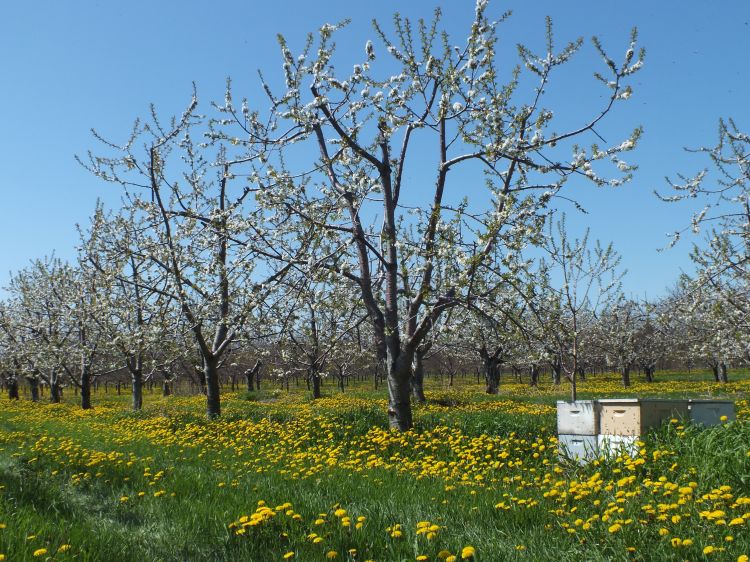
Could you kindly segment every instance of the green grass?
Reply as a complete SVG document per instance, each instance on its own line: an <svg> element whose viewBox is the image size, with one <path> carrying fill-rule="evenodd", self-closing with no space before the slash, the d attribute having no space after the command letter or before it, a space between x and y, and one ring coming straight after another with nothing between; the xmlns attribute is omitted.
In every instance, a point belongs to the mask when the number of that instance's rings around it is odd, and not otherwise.
<svg viewBox="0 0 750 562"><path fill-rule="evenodd" d="M424 555L435 561L441 549L458 556L466 545L476 548L476 562L511 560L736 560L740 554L750 554L750 520L730 528L700 516L699 512L724 506L730 517L750 507L728 507L750 488L750 425L744 412L740 421L711 429L665 427L645 438L645 463L638 465L628 458L608 459L582 467L558 460L549 442L555 431L552 409L523 413L539 404L549 406L566 395L567 386L536 391L506 384L497 398L481 394L479 387L448 389L429 382L430 405L415 407L416 434L402 442L395 437L376 449L384 464L366 468L365 458L348 465L343 461L356 456L350 444L369 441L372 429L387 427L382 392L352 387L343 397L331 386L325 386L326 399L311 404L302 387L290 396L272 389L226 396L222 422L204 420L201 398L146 396L146 408L137 414L127 410L129 396L97 393L95 413L80 415L73 404L58 406L3 403L0 412L0 537L0 551L8 560L153 561L270 561L294 551L293 560L316 561L335 550L336 560L398 562ZM503 461L497 470L466 468L470 475L484 474L484 481L421 475L412 467L431 455L448 463L457 460L456 450L465 457L475 456L477 466ZM661 478L682 488L695 481L695 491L685 505L669 510L666 522L645 513L644 505L677 504L678 493L654 492L647 483ZM241 536L229 524L255 511L260 500L273 507L289 502L301 521L280 513ZM557 481L562 492L598 474L608 484L580 499L546 496ZM705 391L700 380L685 388L677 374L662 377L652 392L673 395ZM608 505L621 506L623 511L583 532L574 520L604 514ZM433 540L414 534L420 520L440 526ZM319 446L319 460L307 459L292 467L295 453ZM700 499L722 486L730 486L733 499ZM444 425L466 438L459 449L451 449ZM745 399L746 383L725 389L736 398ZM344 508L353 525L345 529L334 510ZM689 547L672 548L669 537L694 540ZM536 459L531 456L534 440L549 445ZM615 520L630 520L619 532L608 531ZM401 524L403 537L392 537L385 529ZM285 453L277 459L268 456L272 446ZM317 545L307 536L313 531L325 540ZM366 517L362 529L353 529L359 515ZM602 389L585 390L583 395L602 396ZM315 526L314 521L325 513L326 524ZM634 476L633 483L617 484L625 476ZM670 520L675 513L686 514L676 524ZM72 546L66 553L55 552L64 543ZM702 554L705 546L717 547L716 553ZM659 535L660 527L670 530L666 538ZM97 461L97 453L114 455ZM504 445L509 457L498 455Z"/></svg>

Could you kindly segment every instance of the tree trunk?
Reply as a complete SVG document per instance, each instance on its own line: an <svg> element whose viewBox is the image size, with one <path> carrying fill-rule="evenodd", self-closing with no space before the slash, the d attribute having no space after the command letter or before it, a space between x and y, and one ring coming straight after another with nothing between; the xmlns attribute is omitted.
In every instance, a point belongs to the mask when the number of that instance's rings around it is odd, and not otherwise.
<svg viewBox="0 0 750 562"><path fill-rule="evenodd" d="M631 382L630 379L630 368L629 366L625 366L625 367L621 369L621 373L622 383L624 388L630 387Z"/></svg>
<svg viewBox="0 0 750 562"><path fill-rule="evenodd" d="M413 398L419 403L424 403L427 401L424 392L424 377L423 354L418 351L414 354L413 371L411 378L411 389Z"/></svg>
<svg viewBox="0 0 750 562"><path fill-rule="evenodd" d="M196 372L199 382L201 394L207 395L207 383L206 366L205 359L203 363L203 368L197 368ZM217 389L218 387L218 378L217 380Z"/></svg>
<svg viewBox="0 0 750 562"><path fill-rule="evenodd" d="M719 368L718 364L712 364L711 367L713 375L715 382L720 382L719 373Z"/></svg>
<svg viewBox="0 0 750 562"><path fill-rule="evenodd" d="M312 382L312 387L313 399L318 399L322 397L321 390L321 379L320 374L316 371L311 370L308 379L308 389Z"/></svg>
<svg viewBox="0 0 750 562"><path fill-rule="evenodd" d="M654 381L654 375L655 367L649 366L648 366L644 368L644 373L646 381L646 382L651 383L655 382Z"/></svg>
<svg viewBox="0 0 750 562"><path fill-rule="evenodd" d="M530 386L534 387L538 387L539 373L539 369L537 363L532 363L530 371Z"/></svg>
<svg viewBox="0 0 750 562"><path fill-rule="evenodd" d="M172 392L171 389L170 381L169 380L165 378L164 382L163 380L162 395L165 397L170 396Z"/></svg>
<svg viewBox="0 0 750 562"><path fill-rule="evenodd" d="M81 404L81 408L85 410L92 408L91 395L91 380L90 373L88 368L83 368L80 377Z"/></svg>
<svg viewBox="0 0 750 562"><path fill-rule="evenodd" d="M498 394L499 390L500 376L500 363L496 358L492 357L493 358L483 358L485 380L486 384L486 393L491 394Z"/></svg>
<svg viewBox="0 0 750 562"><path fill-rule="evenodd" d="M205 383L207 402L207 417L212 418L219 417L221 413L220 400L220 392L218 366L218 360L213 357L203 357L203 372Z"/></svg>
<svg viewBox="0 0 750 562"><path fill-rule="evenodd" d="M40 389L39 380L35 377L29 379L29 384L31 396L31 401L35 402L39 401L40 397Z"/></svg>
<svg viewBox="0 0 750 562"><path fill-rule="evenodd" d="M132 399L132 410L141 410L143 403L143 378L141 369L134 369L131 373L132 387L131 391Z"/></svg>
<svg viewBox="0 0 750 562"><path fill-rule="evenodd" d="M55 370L50 373L50 402L55 403L60 403L60 388L58 378L58 374Z"/></svg>
<svg viewBox="0 0 750 562"><path fill-rule="evenodd" d="M727 371L727 366L726 364L723 360L719 365L719 382L724 383L728 383L729 381Z"/></svg>
<svg viewBox="0 0 750 562"><path fill-rule="evenodd" d="M252 368L245 371L244 375L246 379L247 387L247 391L250 392L254 391L253 384L255 380L256 389L260 391L260 371L262 366L262 362L257 359L255 364Z"/></svg>
<svg viewBox="0 0 750 562"><path fill-rule="evenodd" d="M17 379L14 378L9 381L8 386L8 398L11 400L19 400L19 387Z"/></svg>
<svg viewBox="0 0 750 562"><path fill-rule="evenodd" d="M392 356L392 352L389 345L387 361L387 382L389 399L388 412L389 426L393 429L397 429L401 431L406 431L412 428L413 422L410 397L411 397L411 389L410 380L412 373L413 352L411 355L401 352L395 360Z"/></svg>
<svg viewBox="0 0 750 562"><path fill-rule="evenodd" d="M562 371L562 365L559 360L555 360L551 365L552 372L552 376L553 384L557 386L561 385Z"/></svg>

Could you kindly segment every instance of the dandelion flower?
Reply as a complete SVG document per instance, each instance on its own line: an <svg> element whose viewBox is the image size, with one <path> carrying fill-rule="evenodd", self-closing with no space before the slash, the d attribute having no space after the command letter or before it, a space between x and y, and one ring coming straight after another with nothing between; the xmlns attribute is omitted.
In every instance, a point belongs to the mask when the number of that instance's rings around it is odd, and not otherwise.
<svg viewBox="0 0 750 562"><path fill-rule="evenodd" d="M472 546L467 546L462 549L461 554L461 558L464 559L469 559L473 557L475 555L476 551L474 547Z"/></svg>

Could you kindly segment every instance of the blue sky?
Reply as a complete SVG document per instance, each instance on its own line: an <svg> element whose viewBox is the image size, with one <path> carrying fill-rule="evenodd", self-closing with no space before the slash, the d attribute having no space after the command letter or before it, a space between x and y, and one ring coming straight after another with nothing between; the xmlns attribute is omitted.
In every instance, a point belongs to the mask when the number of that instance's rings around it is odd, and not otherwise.
<svg viewBox="0 0 750 562"><path fill-rule="evenodd" d="M442 2L382 0L376 4L349 1L203 2L184 0L112 2L41 0L37 2L7 2L0 10L0 57L3 80L0 90L0 286L7 284L8 272L25 266L30 259L54 252L62 258L72 258L77 238L74 223L86 223L98 197L114 207L120 198L116 187L99 182L76 163L73 157L97 146L89 131L93 127L112 140L125 140L134 118L146 114L150 101L165 113L178 112L189 99L193 80L203 101L222 99L225 77L232 76L236 95L258 99L257 68L270 77L280 71L275 36L280 31L298 46L304 34L327 22L353 19L337 40L340 50L360 52L367 38L374 38L369 21L374 17L387 25L396 9L411 17L429 17L435 5L442 5L453 41L459 44L473 12L473 1ZM574 38L599 36L618 61L627 45L630 27L637 26L647 53L645 69L634 78L634 96L614 113L602 132L607 140L623 139L637 124L646 129L639 149L627 158L641 167L632 183L615 191L574 185L575 195L590 212L586 215L569 214L568 223L575 230L591 227L592 237L614 243L629 273L623 284L627 294L659 296L676 278L681 269L690 270L689 239L668 252L656 252L667 243L666 233L689 223L690 207L660 203L651 192L666 187L664 176L698 171L705 163L681 148L715 143L718 117L733 116L744 130L750 129L746 56L750 49L750 4L745 0L726 0L720 3L677 0L616 2L539 0L491 2L489 12L498 14L510 8L514 16L500 29L501 42L509 51L518 41L542 48L545 15L553 16L558 46ZM584 104L597 102L591 71L600 64L589 40L566 76L555 83L555 115L592 113Z"/></svg>

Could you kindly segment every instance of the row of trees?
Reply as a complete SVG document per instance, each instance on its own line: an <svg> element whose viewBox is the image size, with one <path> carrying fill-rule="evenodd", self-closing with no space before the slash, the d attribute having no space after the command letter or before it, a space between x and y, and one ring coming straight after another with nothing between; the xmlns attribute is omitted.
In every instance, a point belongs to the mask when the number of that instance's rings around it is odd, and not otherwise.
<svg viewBox="0 0 750 562"><path fill-rule="evenodd" d="M0 309L1 369L12 392L20 378L48 385L54 400L63 379L80 388L83 408L90 407L91 377L125 367L132 377L133 408L141 407L143 382L157 372L171 378L177 364L192 364L206 394L209 417L221 415L219 373L242 356L250 381L264 364L267 373L303 373L317 395L321 378L330 373L342 380L365 365L382 372L388 388L390 426L404 430L412 426L411 395L423 400L423 366L427 357L474 354L481 360L489 392L497 392L501 365L529 368L535 382L542 366L549 366L557 380L570 379L574 399L576 378L601 362L619 367L627 384L629 370L638 364L652 376L657 359L679 353L710 356L720 365L745 356L741 336L730 346L730 308L740 283L684 284L673 296L654 304L632 302L621 295L616 252L569 236L559 207L573 201L580 183L617 187L630 180L634 167L623 160L641 135L638 127L621 142L605 146L597 130L615 107L633 95L629 80L644 63L634 33L618 63L610 57L596 38L591 42L603 61L593 83L606 94L600 107L559 119L546 105L552 79L583 46L581 39L555 49L550 21L541 51L518 45L519 64L503 79L497 33L508 14L490 20L485 0L478 1L466 42L455 48L440 27L440 11L429 23L396 17L390 35L375 23L379 46L367 40L359 63L346 73L336 69L333 37L343 25L324 25L296 54L281 36L282 81L262 83L266 99L254 109L246 98L236 104L230 82L223 102L200 108L196 92L181 116L164 121L153 107L148 120L137 121L125 143L112 142L94 133L103 150L80 160L92 173L122 190L122 207L112 212L98 207L89 226L82 228L77 263L43 259L15 275ZM699 259L723 259L718 241Z"/></svg>
<svg viewBox="0 0 750 562"><path fill-rule="evenodd" d="M210 398L209 376L215 376L215 391L218 395L220 371L234 385L240 376L249 391L260 385L260 374L283 385L291 379L305 379L314 397L321 396L321 381L331 378L342 391L351 377L372 377L375 385L388 375L377 352L376 339L354 284L334 284L324 275L288 272L253 310L218 359L214 372L208 370L193 328L186 323L179 300L155 283L158 270L148 269L131 254L126 263L108 270L94 252L96 236L90 234L75 266L55 259L39 260L13 276L6 301L0 307L3 382L12 398L18 398L19 383L26 380L33 400L38 400L40 384L49 388L51 401L60 401L62 386L73 386L84 408L90 408L92 380L128 373L134 409L142 407L144 383L158 379L167 391L179 377ZM637 369L651 383L658 365L711 367L718 382L727 382L727 365L750 362L750 351L735 312L713 294L707 296L693 280L685 279L670 295L652 303L625 298L612 271L618 262L611 248L589 250L587 238L570 242L561 224L546 236L548 253L534 264L516 265L514 279L491 287L487 278L474 280L481 287L481 297L453 308L441 317L415 352L409 382L410 400L425 401L423 385L425 369L449 376L475 372L484 379L487 393L498 393L502 372L528 376L529 385L538 385L543 374L548 374L554 384L570 381L574 393L576 378L611 370L621 373L623 386L630 386L630 372ZM98 212L94 225L119 224Z"/></svg>

